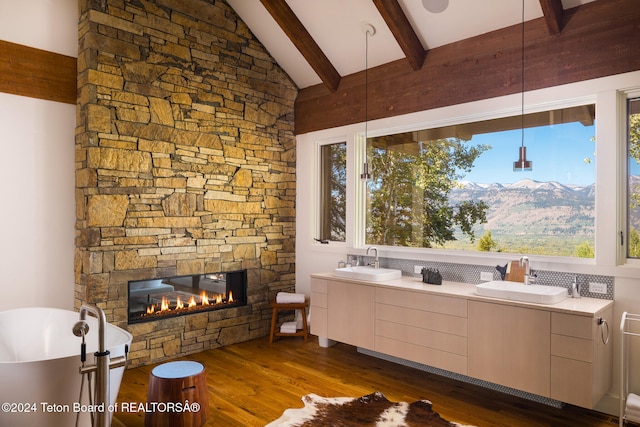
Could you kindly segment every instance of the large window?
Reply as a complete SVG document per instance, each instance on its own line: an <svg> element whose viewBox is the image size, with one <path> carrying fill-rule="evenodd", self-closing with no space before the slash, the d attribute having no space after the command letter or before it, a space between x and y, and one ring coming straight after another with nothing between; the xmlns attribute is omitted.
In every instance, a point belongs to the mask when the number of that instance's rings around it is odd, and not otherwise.
<svg viewBox="0 0 640 427"><path fill-rule="evenodd" d="M370 138L367 142L367 159L372 178L367 183L367 199L366 244L482 251L494 251L594 258L595 150L595 105L583 105L568 108L516 116ZM533 165L532 170L525 171L513 165L523 153ZM521 145L527 146L522 154Z"/></svg>
<svg viewBox="0 0 640 427"><path fill-rule="evenodd" d="M640 98L636 98L627 100L627 112L628 158L628 218L627 222L628 226L628 231L627 256L630 258L640 258Z"/></svg>
<svg viewBox="0 0 640 427"><path fill-rule="evenodd" d="M345 242L346 216L346 142L320 145L320 221L319 240L326 242L332 241Z"/></svg>

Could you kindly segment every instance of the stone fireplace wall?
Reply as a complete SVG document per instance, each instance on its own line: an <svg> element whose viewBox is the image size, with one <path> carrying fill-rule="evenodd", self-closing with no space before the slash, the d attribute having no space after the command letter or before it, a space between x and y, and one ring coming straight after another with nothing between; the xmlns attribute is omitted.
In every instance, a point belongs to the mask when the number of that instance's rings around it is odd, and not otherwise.
<svg viewBox="0 0 640 427"><path fill-rule="evenodd" d="M150 363L267 335L270 316L269 302L277 292L294 290L295 264L295 145L293 111L297 88L224 0L80 0L77 127L76 132L76 216L75 305L89 302L104 308L108 321L128 329L134 337L129 359L133 365ZM248 306L127 326L127 282L131 280L247 269Z"/></svg>

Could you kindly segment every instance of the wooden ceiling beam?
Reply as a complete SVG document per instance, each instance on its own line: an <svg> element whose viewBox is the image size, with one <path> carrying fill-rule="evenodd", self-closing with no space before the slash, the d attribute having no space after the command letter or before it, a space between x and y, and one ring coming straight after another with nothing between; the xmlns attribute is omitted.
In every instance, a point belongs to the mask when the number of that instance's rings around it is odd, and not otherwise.
<svg viewBox="0 0 640 427"><path fill-rule="evenodd" d="M555 34L559 34L562 30L563 22L563 12L564 12L561 0L539 0L543 13L548 30L551 35Z"/></svg>
<svg viewBox="0 0 640 427"><path fill-rule="evenodd" d="M414 71L421 69L426 55L426 52L400 5L397 0L373 0L373 2L397 41Z"/></svg>
<svg viewBox="0 0 640 427"><path fill-rule="evenodd" d="M520 93L521 45L521 25L513 25L502 29L431 49L419 71L409 70L405 58L369 69L369 84L368 120L374 120ZM547 88L640 70L640 8L637 0L607 0L587 3L564 11L562 37L550 35L544 17L530 20L525 27L527 44L536 48L527 50L527 73L525 91ZM338 92L331 94L323 84L300 89L295 104L295 135L362 122L364 116L362 100L365 92L364 72L343 76Z"/></svg>
<svg viewBox="0 0 640 427"><path fill-rule="evenodd" d="M330 91L335 92L338 88L341 79L340 75L323 52L298 18L288 5L285 0L261 0L261 2L274 19L300 52Z"/></svg>

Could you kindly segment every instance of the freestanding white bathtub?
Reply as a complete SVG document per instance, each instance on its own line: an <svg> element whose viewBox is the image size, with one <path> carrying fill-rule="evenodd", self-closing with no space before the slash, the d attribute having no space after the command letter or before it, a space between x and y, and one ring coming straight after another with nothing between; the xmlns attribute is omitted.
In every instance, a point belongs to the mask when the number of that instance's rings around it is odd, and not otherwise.
<svg viewBox="0 0 640 427"><path fill-rule="evenodd" d="M79 312L50 308L21 308L0 312L0 406L0 426L41 427L75 426L76 416L80 414L79 426L90 426L90 415L86 406L78 406L79 400L82 405L89 405L88 385L86 377L81 397L80 393L82 377L79 372L81 339L73 334L72 328L79 319ZM128 332L109 323L105 329L106 345L112 358L125 355L125 346L130 346L132 337ZM88 314L86 320L90 328L86 337L87 345L87 365L93 364L93 353L98 350L98 320ZM125 367L110 370L110 404L115 403Z"/></svg>

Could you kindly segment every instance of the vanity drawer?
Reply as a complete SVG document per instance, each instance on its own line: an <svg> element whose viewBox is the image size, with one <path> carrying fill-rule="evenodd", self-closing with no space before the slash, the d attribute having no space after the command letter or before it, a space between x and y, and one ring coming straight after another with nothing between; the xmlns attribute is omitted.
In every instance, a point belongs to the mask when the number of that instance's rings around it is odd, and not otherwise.
<svg viewBox="0 0 640 427"><path fill-rule="evenodd" d="M327 292L327 281L322 279L312 278L311 279L311 292L314 293L319 293L326 294Z"/></svg>
<svg viewBox="0 0 640 427"><path fill-rule="evenodd" d="M376 320L381 320L409 326L414 326L423 329L431 330L465 337L467 336L467 319L462 317L455 316L427 311L404 308L398 306L376 303Z"/></svg>
<svg viewBox="0 0 640 427"><path fill-rule="evenodd" d="M467 375L467 357L465 356L435 349L426 347L412 343L400 341L390 338L380 336L376 336L375 347L375 351L379 352L411 361L460 374Z"/></svg>
<svg viewBox="0 0 640 427"><path fill-rule="evenodd" d="M392 339L401 342L408 343L422 347L443 351L443 352L467 356L467 340L466 336L455 335L443 332L382 320L376 320L375 328L376 336L376 340L381 337Z"/></svg>
<svg viewBox="0 0 640 427"><path fill-rule="evenodd" d="M551 355L591 363L593 360L593 341L584 339L561 335L551 334Z"/></svg>
<svg viewBox="0 0 640 427"><path fill-rule="evenodd" d="M592 340L594 318L592 317L580 316L553 312L551 315L551 333L554 334L569 336L588 340Z"/></svg>
<svg viewBox="0 0 640 427"><path fill-rule="evenodd" d="M442 296L417 292L404 291L395 289L376 288L376 302L400 307L420 310L429 312L440 313L467 318L467 299Z"/></svg>
<svg viewBox="0 0 640 427"><path fill-rule="evenodd" d="M310 326L310 330L311 334L321 337L328 337L328 312L327 308L323 308L316 306L311 305L310 310L310 317L311 321Z"/></svg>
<svg viewBox="0 0 640 427"><path fill-rule="evenodd" d="M319 293L311 291L311 306L326 308L328 308L327 298L327 294L325 293Z"/></svg>
<svg viewBox="0 0 640 427"><path fill-rule="evenodd" d="M326 280L311 278L311 292L310 305L315 307L328 308L327 297L327 282Z"/></svg>
<svg viewBox="0 0 640 427"><path fill-rule="evenodd" d="M591 363L568 359L560 357L551 356L551 389L550 397L559 401L569 403L583 407L592 408L599 399L598 394L593 387L593 367Z"/></svg>

